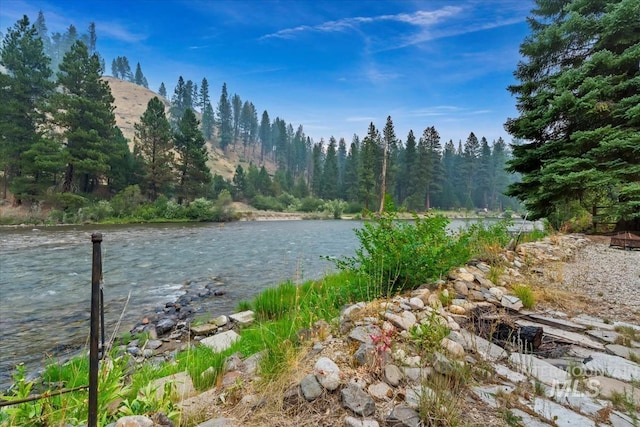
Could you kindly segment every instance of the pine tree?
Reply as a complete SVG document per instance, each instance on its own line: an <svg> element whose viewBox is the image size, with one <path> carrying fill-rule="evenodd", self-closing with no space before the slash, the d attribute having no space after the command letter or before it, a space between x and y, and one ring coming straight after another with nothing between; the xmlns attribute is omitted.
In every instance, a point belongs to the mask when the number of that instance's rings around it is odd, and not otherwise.
<svg viewBox="0 0 640 427"><path fill-rule="evenodd" d="M477 186L476 180L479 168L480 146L478 139L472 131L464 144L464 149L462 157L465 182L464 206L468 209L472 209L475 207L473 201L473 196Z"/></svg>
<svg viewBox="0 0 640 427"><path fill-rule="evenodd" d="M340 138L338 145L337 159L338 167L338 198L346 200L345 183L345 170L347 158L347 149L346 142L344 138Z"/></svg>
<svg viewBox="0 0 640 427"><path fill-rule="evenodd" d="M491 209L498 209L502 212L504 203L506 198L503 194L506 190L509 183L509 178L505 169L508 158L507 146L504 140L500 137L495 143L494 141L491 156L491 164L490 169L491 171L489 185L490 203L489 205Z"/></svg>
<svg viewBox="0 0 640 427"><path fill-rule="evenodd" d="M207 166L208 154L203 136L199 128L199 124L194 112L188 107L178 124L177 130L174 136L174 141L176 150L179 156L177 160L178 180L176 191L177 196L180 203L184 201L190 202L199 197L204 197L209 190L209 185L212 179L209 167Z"/></svg>
<svg viewBox="0 0 640 427"><path fill-rule="evenodd" d="M523 144L513 145L513 159L510 163L510 171L522 173L522 181L510 186L509 194L523 201L533 217L558 217L558 224L578 213L567 208L574 205L590 212L596 206L611 206L611 212L621 229L640 229L640 114L639 81L640 3L636 0L583 1L536 1L528 21L532 31L519 47L523 58L514 73L519 83L508 88L517 98L518 117L507 121L506 128L515 138L525 140Z"/></svg>
<svg viewBox="0 0 640 427"><path fill-rule="evenodd" d="M339 184L338 182L339 174L337 150L337 140L331 135L325 156L323 168L323 175L321 189L322 198L332 200L338 198L338 192Z"/></svg>
<svg viewBox="0 0 640 427"><path fill-rule="evenodd" d="M148 88L148 82L141 69L140 63L138 62L136 66L136 69L133 81L136 84L143 87Z"/></svg>
<svg viewBox="0 0 640 427"><path fill-rule="evenodd" d="M401 200L409 210L417 210L422 208L422 203L421 190L422 186L420 182L419 164L416 139L412 129L410 130L407 136L406 144L404 152L403 177L404 185L404 189L403 193L405 197Z"/></svg>
<svg viewBox="0 0 640 427"><path fill-rule="evenodd" d="M166 88L164 82L161 82L158 92L158 94L164 98L168 97L167 96L167 93Z"/></svg>
<svg viewBox="0 0 640 427"><path fill-rule="evenodd" d="M118 78L119 74L119 70L118 65L116 58L112 59L111 68L112 75L114 78Z"/></svg>
<svg viewBox="0 0 640 427"><path fill-rule="evenodd" d="M166 117L164 105L159 98L155 97L148 102L146 110L140 118L140 122L135 124L135 138L134 153L142 159L144 166L144 175L142 185L151 201L155 201L161 194L167 194L175 180L173 169L174 163L173 144L170 123Z"/></svg>
<svg viewBox="0 0 640 427"><path fill-rule="evenodd" d="M395 182L395 168L394 159L397 154L397 144L398 144L391 116L388 116L383 133L383 141L382 154L383 158L382 163L381 192L380 207L379 212L384 212L384 203L388 189L393 189Z"/></svg>
<svg viewBox="0 0 640 427"><path fill-rule="evenodd" d="M366 209L374 207L379 200L380 179L382 170L382 144L380 134L371 121L367 136L364 138L360 152L360 163L358 172L360 199L363 203Z"/></svg>
<svg viewBox="0 0 640 427"><path fill-rule="evenodd" d="M440 181L443 174L441 162L441 150L440 137L435 127L432 126L425 129L418 145L418 156L420 183L420 190L422 195L423 206L427 212L431 209L431 199L434 193L438 193L441 189Z"/></svg>
<svg viewBox="0 0 640 427"><path fill-rule="evenodd" d="M170 121L174 128L181 119L185 112L188 107L185 103L185 97L186 87L185 82L182 76L180 75L176 86L174 89L174 94L171 99L170 116Z"/></svg>
<svg viewBox="0 0 640 427"><path fill-rule="evenodd" d="M210 102L208 102L205 107L202 116L202 124L201 122L202 132L205 140L210 141L212 140L214 135L215 121L215 114L212 106Z"/></svg>
<svg viewBox="0 0 640 427"><path fill-rule="evenodd" d="M42 186L47 184L47 174L32 167L38 153L32 151L39 146L47 146L46 151L50 153L58 151L54 142L45 139L42 133L42 126L45 121L45 105L53 90L53 85L49 79L52 73L49 67L50 61L45 55L42 41L35 27L30 25L29 20L26 15L7 31L3 40L0 55L0 92L2 101L0 105L0 164L4 172L3 198L7 198L7 187L10 180L12 184L12 190L19 204L24 197L32 199L43 192ZM52 178L48 183L53 184Z"/></svg>
<svg viewBox="0 0 640 427"><path fill-rule="evenodd" d="M88 36L88 50L90 55L96 54L97 35L96 30L96 26L94 22L90 22L88 30L89 31Z"/></svg>
<svg viewBox="0 0 640 427"><path fill-rule="evenodd" d="M124 136L118 127L114 125L113 132L111 155L109 161L109 169L106 175L107 181L107 185L110 191L116 193L122 191L128 186L140 183L139 179L142 174L143 165L139 158L133 155L129 148L129 141Z"/></svg>
<svg viewBox="0 0 640 427"><path fill-rule="evenodd" d="M42 10L39 10L38 16L34 25L38 36L42 40L43 48L45 55L50 51L51 47L51 41L49 37L45 18Z"/></svg>
<svg viewBox="0 0 640 427"><path fill-rule="evenodd" d="M233 122L231 106L228 97L226 82L225 84L224 82L217 108L218 122L218 133L220 148L224 150L228 145L232 143L233 137Z"/></svg>
<svg viewBox="0 0 640 427"><path fill-rule="evenodd" d="M360 154L359 156L360 142L358 136L354 134L350 146L345 165L344 190L347 201L356 202L359 198L359 179L358 172L359 174Z"/></svg>
<svg viewBox="0 0 640 427"><path fill-rule="evenodd" d="M195 111L194 104L194 100L198 97L194 98L194 84L192 80L187 80L184 86L184 90L182 94L183 98L182 103L185 109L189 108Z"/></svg>
<svg viewBox="0 0 640 427"><path fill-rule="evenodd" d="M264 160L265 153L269 153L271 149L271 125L269 116L267 111L265 110L262 114L259 130L259 137L261 144L261 152L260 161L263 162Z"/></svg>
<svg viewBox="0 0 640 427"><path fill-rule="evenodd" d="M480 145L479 164L476 182L477 189L476 196L474 201L476 206L485 209L489 208L490 196L492 159L491 148L486 138L483 136L480 141Z"/></svg>
<svg viewBox="0 0 640 427"><path fill-rule="evenodd" d="M58 84L63 90L55 96L53 119L62 130L62 136L66 149L67 165L62 188L63 192L70 192L76 189L84 193L89 193L97 187L99 181L108 171L110 158L113 154L113 134L115 123L114 108L112 104L114 100L108 84L101 79L101 65L97 55L89 55L86 45L78 40L64 57L58 75Z"/></svg>
<svg viewBox="0 0 640 427"><path fill-rule="evenodd" d="M455 146L452 140L449 140L445 145L442 158L442 163L444 171L444 175L442 204L443 208L447 209L460 208L460 203L456 189L460 187L458 184L457 177L461 174L458 165L458 157Z"/></svg>
<svg viewBox="0 0 640 427"><path fill-rule="evenodd" d="M321 197L322 187L322 181L323 173L322 175L323 157L323 149L322 151L323 139L321 142L314 144L312 151L311 190L312 194L317 197Z"/></svg>
<svg viewBox="0 0 640 427"><path fill-rule="evenodd" d="M242 105L243 107L242 101L239 95L234 94L231 100L231 104L233 113L233 144L235 145L238 140L240 131L240 123L242 111Z"/></svg>

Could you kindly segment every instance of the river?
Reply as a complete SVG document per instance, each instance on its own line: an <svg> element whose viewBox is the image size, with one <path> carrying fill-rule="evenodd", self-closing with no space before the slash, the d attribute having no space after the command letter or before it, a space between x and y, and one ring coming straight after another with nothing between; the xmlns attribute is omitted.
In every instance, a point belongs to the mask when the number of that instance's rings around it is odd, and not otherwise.
<svg viewBox="0 0 640 427"><path fill-rule="evenodd" d="M117 334L125 333L148 312L159 305L174 301L183 291L183 282L214 279L221 283L226 295L207 300L206 307L213 316L232 313L239 300L248 300L265 288L289 280L297 282L319 278L335 269L324 257L352 256L359 243L353 229L363 225L358 221L334 220L318 221L293 221L264 221L217 224L158 224L106 226L102 225L31 228L0 228L0 389L6 389L16 364L25 363L31 375L39 367L87 344L89 330L92 245L91 234L98 231L103 234L102 253L107 334L113 333L118 318L123 317ZM465 225L465 221L454 220L449 227L455 230Z"/></svg>

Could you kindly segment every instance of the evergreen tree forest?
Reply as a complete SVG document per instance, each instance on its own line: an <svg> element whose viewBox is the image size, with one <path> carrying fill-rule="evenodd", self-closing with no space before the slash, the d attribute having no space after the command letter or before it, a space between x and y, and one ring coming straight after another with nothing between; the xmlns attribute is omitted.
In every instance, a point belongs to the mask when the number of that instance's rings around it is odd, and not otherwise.
<svg viewBox="0 0 640 427"><path fill-rule="evenodd" d="M194 219L225 219L200 213L218 202L243 201L259 209L308 211L329 210L338 218L341 212L377 211L394 206L411 212L438 209L488 210L498 212L518 209L520 202L503 194L509 185L517 182L518 175L504 170L511 157L511 148L502 138L491 142L470 132L466 141L443 140L434 125L410 131L404 141L395 132L392 116L382 124L370 123L363 138L354 133L350 141L332 136L315 142L305 134L302 124L296 127L234 93L223 83L216 101L212 101L209 82L205 77L197 83L180 76L170 97L163 82L160 97L152 98L136 124L133 140L129 142L115 124L114 99L104 78L104 61L96 50L95 25L91 25L87 36L81 36L71 27L66 35L48 36L43 14L32 24L26 16L6 31L0 52L0 86L3 101L0 106L2 197L16 205L52 207L63 212L94 212L87 219L96 219L119 214L151 219L155 217L174 218L184 216ZM214 148L226 153L233 152L248 160L226 178L210 168L209 155ZM139 63L133 73L127 58L122 56L112 59L112 76L148 87ZM199 211L189 214L190 205Z"/></svg>
<svg viewBox="0 0 640 427"><path fill-rule="evenodd" d="M522 180L509 186L509 194L522 200L534 217L547 217L557 226L573 216L592 214L604 221L616 223L621 230L640 229L640 1L629 0L586 1L537 0L529 21L531 33L520 46L523 58L514 74L519 82L508 89L516 96L519 116L506 122L507 131L524 143L514 146L513 159L509 161L509 170L522 174Z"/></svg>

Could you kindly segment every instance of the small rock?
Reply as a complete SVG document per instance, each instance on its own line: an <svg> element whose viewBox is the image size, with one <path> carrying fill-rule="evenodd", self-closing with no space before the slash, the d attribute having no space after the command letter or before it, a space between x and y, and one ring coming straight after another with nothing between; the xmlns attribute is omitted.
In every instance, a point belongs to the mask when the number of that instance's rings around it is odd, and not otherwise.
<svg viewBox="0 0 640 427"><path fill-rule="evenodd" d="M127 347L127 353L128 353L133 356L136 357L140 356L142 353L141 349L137 347L133 346L135 347Z"/></svg>
<svg viewBox="0 0 640 427"><path fill-rule="evenodd" d="M229 321L229 318L225 315L221 315L208 322L219 327L225 326Z"/></svg>
<svg viewBox="0 0 640 427"><path fill-rule="evenodd" d="M372 337L378 337L382 334L380 328L374 325L366 325L364 326L358 326L353 329L349 334L349 338L367 344L372 344L373 342Z"/></svg>
<svg viewBox="0 0 640 427"><path fill-rule="evenodd" d="M458 275L456 275L458 279L463 280L467 282L474 282L475 279L474 275L468 272L463 268L461 268L457 274Z"/></svg>
<svg viewBox="0 0 640 427"><path fill-rule="evenodd" d="M386 420L387 425L391 427L419 427L421 423L419 414L413 409L404 405L400 405L395 407L387 417Z"/></svg>
<svg viewBox="0 0 640 427"><path fill-rule="evenodd" d="M175 326L175 322L172 319L168 318L163 318L156 324L155 329L158 336L160 336L171 330Z"/></svg>
<svg viewBox="0 0 640 427"><path fill-rule="evenodd" d="M504 295L502 299L501 300L501 305L505 308L517 311L521 310L523 308L523 304L521 300L518 297L510 295Z"/></svg>
<svg viewBox="0 0 640 427"><path fill-rule="evenodd" d="M499 301L501 301L504 296L504 291L501 289L497 287L492 287L490 288L489 289L489 293Z"/></svg>
<svg viewBox="0 0 640 427"><path fill-rule="evenodd" d="M201 340L201 344L205 345L212 349L216 352L221 352L231 347L234 343L240 339L240 337L235 331L230 330L222 333L205 338Z"/></svg>
<svg viewBox="0 0 640 427"><path fill-rule="evenodd" d="M355 414L363 416L369 416L373 414L376 408L375 403L371 397L364 391L352 385L349 385L341 390L341 394L343 406L352 410Z"/></svg>
<svg viewBox="0 0 640 427"><path fill-rule="evenodd" d="M411 329L417 322L417 319L415 315L409 311L404 311L399 315L387 312L384 313L384 318L400 329L407 330Z"/></svg>
<svg viewBox="0 0 640 427"><path fill-rule="evenodd" d="M307 401L312 401L316 399L321 396L323 390L321 386L317 380L315 375L309 374L303 378L300 384L303 395Z"/></svg>
<svg viewBox="0 0 640 427"><path fill-rule="evenodd" d="M466 282L461 280L457 280L453 283L453 287L456 292L461 295L466 296L468 295L469 291L469 290L468 286Z"/></svg>
<svg viewBox="0 0 640 427"><path fill-rule="evenodd" d="M379 427L379 423L375 420L367 419L359 419L354 417L348 416L346 416L344 422L345 420L345 427Z"/></svg>
<svg viewBox="0 0 640 427"><path fill-rule="evenodd" d="M425 305L423 301L419 298L415 297L413 297L409 299L408 304L412 309L417 310L423 309Z"/></svg>
<svg viewBox="0 0 640 427"><path fill-rule="evenodd" d="M391 364L387 364L384 368L384 378L385 382L391 386L395 387L399 385L403 377L402 371L395 365Z"/></svg>
<svg viewBox="0 0 640 427"><path fill-rule="evenodd" d="M241 326L247 326L253 323L255 318L255 315L253 311L249 310L231 314L229 318L237 323Z"/></svg>
<svg viewBox="0 0 640 427"><path fill-rule="evenodd" d="M355 320L360 314L364 309L366 307L366 303L362 302L358 302L358 303L350 305L343 309L341 313L341 318L347 320Z"/></svg>
<svg viewBox="0 0 640 427"><path fill-rule="evenodd" d="M452 340L445 337L441 340L440 344L443 349L452 357L456 359L462 359L465 355L465 351L462 345Z"/></svg>
<svg viewBox="0 0 640 427"><path fill-rule="evenodd" d="M158 340L149 340L145 345L146 348L148 349L155 350L162 346L162 341Z"/></svg>
<svg viewBox="0 0 640 427"><path fill-rule="evenodd" d="M427 305L432 308L436 310L439 310L443 308L442 303L440 300L439 296L436 294L430 294L428 298Z"/></svg>
<svg viewBox="0 0 640 427"><path fill-rule="evenodd" d="M115 427L153 427L154 423L151 419L145 416L137 415L127 416L121 418L116 422Z"/></svg>
<svg viewBox="0 0 640 427"><path fill-rule="evenodd" d="M217 325L209 323L206 324L191 326L191 332L192 336L208 336L213 334L217 331L218 327Z"/></svg>
<svg viewBox="0 0 640 427"><path fill-rule="evenodd" d="M367 344L363 343L354 354L353 358L357 366L373 366L376 361L376 350L371 344Z"/></svg>
<svg viewBox="0 0 640 427"><path fill-rule="evenodd" d="M466 311L464 307L457 305L453 305L453 304L449 306L448 307L448 311L453 314L458 315L465 315L466 313Z"/></svg>
<svg viewBox="0 0 640 427"><path fill-rule="evenodd" d="M235 424L234 424L232 419L226 418L216 418L204 422L197 425L196 427L235 427Z"/></svg>
<svg viewBox="0 0 640 427"><path fill-rule="evenodd" d="M316 363L314 369L316 378L321 385L326 389L330 391L336 390L340 384L340 369L332 360L326 357L320 357Z"/></svg>
<svg viewBox="0 0 640 427"><path fill-rule="evenodd" d="M386 383L382 382L377 382L377 383L370 385L367 390L372 397L376 399L386 401L390 400L393 396L393 390Z"/></svg>

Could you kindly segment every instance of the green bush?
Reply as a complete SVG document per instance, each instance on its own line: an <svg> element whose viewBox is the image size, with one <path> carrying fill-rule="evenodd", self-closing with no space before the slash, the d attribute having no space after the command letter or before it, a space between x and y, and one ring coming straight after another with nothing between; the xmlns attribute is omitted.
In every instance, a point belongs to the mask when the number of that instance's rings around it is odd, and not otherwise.
<svg viewBox="0 0 640 427"><path fill-rule="evenodd" d="M186 209L186 215L189 219L199 221L213 221L214 217L213 207L213 203L207 199L201 198L193 200Z"/></svg>
<svg viewBox="0 0 640 427"><path fill-rule="evenodd" d="M334 200L326 201L323 206L323 210L330 213L334 219L340 219L344 211L347 206L347 202L337 199Z"/></svg>
<svg viewBox="0 0 640 427"><path fill-rule="evenodd" d="M110 203L115 217L124 217L131 216L136 209L144 203L146 199L142 194L138 185L133 185L127 187L113 197Z"/></svg>
<svg viewBox="0 0 640 427"><path fill-rule="evenodd" d="M400 221L394 212L386 212L364 224L363 228L355 230L360 243L355 256L340 259L334 262L340 270L354 270L362 272L375 284L379 284L382 294L390 294L407 289L412 289L422 284L438 278L447 273L452 267L463 264L469 259L468 235L454 236L450 235L446 228L449 221L441 216L429 216L423 219L416 216L413 221Z"/></svg>
<svg viewBox="0 0 640 427"><path fill-rule="evenodd" d="M164 213L164 218L169 219L178 219L186 217L186 208L179 204L174 201L168 201Z"/></svg>
<svg viewBox="0 0 640 427"><path fill-rule="evenodd" d="M322 199L317 198L313 197L306 197L301 200L299 211L304 212L315 212L321 210L324 203Z"/></svg>
<svg viewBox="0 0 640 427"><path fill-rule="evenodd" d="M89 206L80 209L78 213L79 218L83 221L92 221L97 222L113 216L113 210L110 203L106 200L102 200Z"/></svg>
<svg viewBox="0 0 640 427"><path fill-rule="evenodd" d="M271 211L275 211L279 212L283 211L285 207L276 197L270 196L257 195L253 198L252 202L252 206L259 210Z"/></svg>

